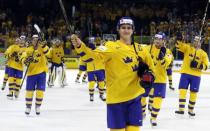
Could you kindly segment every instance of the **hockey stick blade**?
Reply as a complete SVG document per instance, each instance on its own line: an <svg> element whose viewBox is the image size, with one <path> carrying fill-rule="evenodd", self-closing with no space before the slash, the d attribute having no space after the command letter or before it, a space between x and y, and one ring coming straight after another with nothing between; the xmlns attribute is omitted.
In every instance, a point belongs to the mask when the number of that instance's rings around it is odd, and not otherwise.
<svg viewBox="0 0 210 131"><path fill-rule="evenodd" d="M39 34L41 31L38 25L36 24L34 24L34 27Z"/></svg>

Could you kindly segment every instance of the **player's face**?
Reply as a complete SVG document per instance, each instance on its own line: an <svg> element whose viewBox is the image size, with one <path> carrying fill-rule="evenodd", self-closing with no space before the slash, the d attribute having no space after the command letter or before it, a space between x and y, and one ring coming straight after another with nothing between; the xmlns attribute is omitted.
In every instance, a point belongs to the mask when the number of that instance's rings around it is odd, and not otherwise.
<svg viewBox="0 0 210 131"><path fill-rule="evenodd" d="M20 45L23 46L24 46L26 41L24 40L20 40Z"/></svg>
<svg viewBox="0 0 210 131"><path fill-rule="evenodd" d="M56 47L59 47L61 45L59 44L61 43L57 42L55 43Z"/></svg>
<svg viewBox="0 0 210 131"><path fill-rule="evenodd" d="M32 41L32 45L35 46L37 44L38 40L38 38L33 38Z"/></svg>
<svg viewBox="0 0 210 131"><path fill-rule="evenodd" d="M160 47L164 46L165 40L157 38L154 38L154 43L157 48L162 48Z"/></svg>
<svg viewBox="0 0 210 131"><path fill-rule="evenodd" d="M120 38L126 39L130 39L132 34L133 34L133 29L132 25L124 24L126 25L121 25L119 31Z"/></svg>
<svg viewBox="0 0 210 131"><path fill-rule="evenodd" d="M20 41L15 41L15 44L19 45L20 43Z"/></svg>
<svg viewBox="0 0 210 131"><path fill-rule="evenodd" d="M196 48L199 48L201 44L199 39L195 39L193 42L193 46Z"/></svg>

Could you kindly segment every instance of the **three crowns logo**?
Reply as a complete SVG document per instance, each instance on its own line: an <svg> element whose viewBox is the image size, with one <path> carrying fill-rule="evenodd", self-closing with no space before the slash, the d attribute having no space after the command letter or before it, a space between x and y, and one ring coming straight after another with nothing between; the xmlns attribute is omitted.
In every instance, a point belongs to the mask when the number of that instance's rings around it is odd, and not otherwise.
<svg viewBox="0 0 210 131"><path fill-rule="evenodd" d="M133 62L132 57L128 57L128 55L125 59L124 57L123 60L125 63L129 63Z"/></svg>

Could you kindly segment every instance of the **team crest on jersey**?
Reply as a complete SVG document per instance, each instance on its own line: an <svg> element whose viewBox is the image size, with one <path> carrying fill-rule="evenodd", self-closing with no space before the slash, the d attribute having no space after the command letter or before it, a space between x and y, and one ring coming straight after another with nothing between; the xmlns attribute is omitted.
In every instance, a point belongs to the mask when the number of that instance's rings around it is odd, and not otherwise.
<svg viewBox="0 0 210 131"><path fill-rule="evenodd" d="M132 66L133 73L134 72L138 70L138 65L134 64L136 65Z"/></svg>
<svg viewBox="0 0 210 131"><path fill-rule="evenodd" d="M196 60L200 60L200 57L196 56L195 58Z"/></svg>
<svg viewBox="0 0 210 131"><path fill-rule="evenodd" d="M190 57L193 57L193 54L189 54Z"/></svg>
<svg viewBox="0 0 210 131"><path fill-rule="evenodd" d="M61 52L56 52L55 55L56 53L57 57L60 57L61 56Z"/></svg>
<svg viewBox="0 0 210 131"><path fill-rule="evenodd" d="M38 53L37 52L36 57L40 57L41 55L42 54Z"/></svg>
<svg viewBox="0 0 210 131"><path fill-rule="evenodd" d="M116 49L120 49L122 47L118 46L117 45Z"/></svg>
<svg viewBox="0 0 210 131"><path fill-rule="evenodd" d="M129 63L133 62L133 61L132 57L128 57L128 56L125 58L123 58L124 63Z"/></svg>
<svg viewBox="0 0 210 131"><path fill-rule="evenodd" d="M158 65L157 64L157 62L154 62L154 66Z"/></svg>

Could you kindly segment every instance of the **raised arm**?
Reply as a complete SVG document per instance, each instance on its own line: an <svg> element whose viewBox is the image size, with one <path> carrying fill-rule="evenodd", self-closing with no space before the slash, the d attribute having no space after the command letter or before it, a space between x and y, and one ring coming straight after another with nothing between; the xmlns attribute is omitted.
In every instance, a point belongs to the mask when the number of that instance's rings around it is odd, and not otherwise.
<svg viewBox="0 0 210 131"><path fill-rule="evenodd" d="M112 50L108 45L104 46L99 46L97 49L93 50L87 47L76 35L72 35L71 38L71 40L74 46L76 51L80 56L84 62L89 62L93 60L95 59L93 58L104 59L102 60L107 61L111 56Z"/></svg>
<svg viewBox="0 0 210 131"><path fill-rule="evenodd" d="M177 41L176 45L175 45L178 51L185 53L188 45L187 44L180 41Z"/></svg>
<svg viewBox="0 0 210 131"><path fill-rule="evenodd" d="M209 66L209 60L208 56L206 52L204 52L201 63L200 68L202 70L207 70Z"/></svg>

